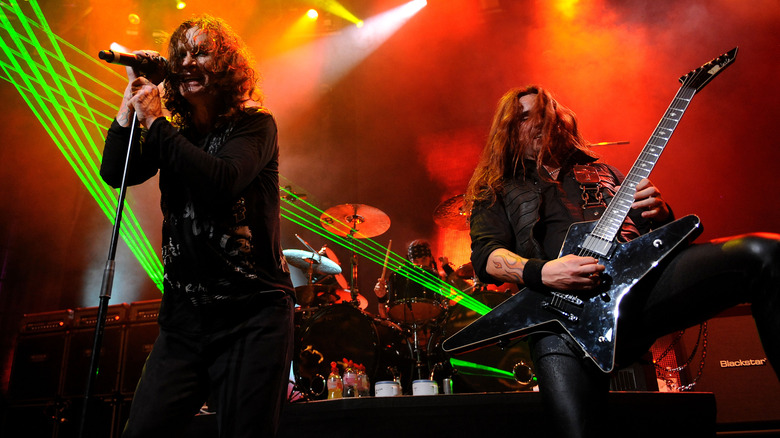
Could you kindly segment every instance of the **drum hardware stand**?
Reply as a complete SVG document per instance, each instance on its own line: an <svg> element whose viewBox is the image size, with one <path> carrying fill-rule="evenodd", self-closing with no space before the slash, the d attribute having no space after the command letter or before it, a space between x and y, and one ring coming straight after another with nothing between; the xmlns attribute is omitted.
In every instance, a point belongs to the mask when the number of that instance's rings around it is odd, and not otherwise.
<svg viewBox="0 0 780 438"><path fill-rule="evenodd" d="M311 246L301 237L296 233L295 236L306 248L310 250L312 254L311 259L307 260L308 265L306 270L307 274L307 282L306 286L309 293L311 293L313 302L316 297L315 289L314 291L313 286L315 284L313 280L314 266L315 263L319 263L323 255Z"/></svg>
<svg viewBox="0 0 780 438"><path fill-rule="evenodd" d="M412 326L413 334L413 346L415 357L416 362L415 367L417 371L417 375L418 379L422 379L422 370L423 366L420 347L419 343L418 332L419 325L415 322Z"/></svg>
<svg viewBox="0 0 780 438"><path fill-rule="evenodd" d="M317 380L322 382L322 390L318 392L314 391L311 383L307 389L297 379L290 381L293 385L293 389L288 397L288 402L298 401L293 399L293 394L297 392L301 397L300 401L305 402L315 400L315 397L322 395L327 389L327 382L326 378L319 374L315 374L313 381Z"/></svg>
<svg viewBox="0 0 780 438"><path fill-rule="evenodd" d="M357 297L359 293L358 278L358 257L355 249L355 238L354 236L357 232L357 225L365 221L365 218L359 215L355 214L346 218L348 222L352 224L350 231L346 237L352 242L351 267L350 292L351 299L350 304L359 309L359 301Z"/></svg>
<svg viewBox="0 0 780 438"><path fill-rule="evenodd" d="M357 298L359 292L358 289L358 257L353 248L351 258L351 280L350 289L351 301L350 303L356 307L359 307L359 302Z"/></svg>
<svg viewBox="0 0 780 438"><path fill-rule="evenodd" d="M312 283L313 275L313 270L314 272L313 266L315 262L319 263L319 258L322 256L302 238L297 234L294 236L305 246L312 252L312 259L308 261L308 265L307 271L308 279L307 286L311 287Z"/></svg>
<svg viewBox="0 0 780 438"><path fill-rule="evenodd" d="M413 357L414 356L417 379L423 379L423 372L422 370L425 366L423 362L422 351L419 341L418 332L424 325L421 327L413 316L414 321L411 326L413 344L412 342Z"/></svg>
<svg viewBox="0 0 780 438"><path fill-rule="evenodd" d="M290 381L293 385L293 389L288 397L288 401L293 401L292 394L297 391L300 395L304 402L313 400L318 396L324 394L327 389L327 381L325 377L318 373L314 373L308 385L308 389L304 384L304 379L298 374L300 373L293 372L294 379ZM307 358L317 363L321 363L324 359L324 356L318 351L310 346L299 352L298 355L298 359L303 359L305 352ZM321 388L319 391L315 391L314 386L314 382L319 382L321 382ZM302 360L305 364L309 361ZM296 363L294 359L292 363Z"/></svg>

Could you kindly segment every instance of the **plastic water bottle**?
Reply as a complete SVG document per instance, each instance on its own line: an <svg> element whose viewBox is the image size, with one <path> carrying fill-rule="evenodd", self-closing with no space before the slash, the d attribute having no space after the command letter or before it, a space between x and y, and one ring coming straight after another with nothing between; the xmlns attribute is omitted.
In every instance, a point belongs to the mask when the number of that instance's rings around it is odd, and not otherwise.
<svg viewBox="0 0 780 438"><path fill-rule="evenodd" d="M338 368L336 361L331 362L331 373L330 373L327 381L328 395L328 399L342 398L343 383Z"/></svg>
<svg viewBox="0 0 780 438"><path fill-rule="evenodd" d="M345 369L343 376L343 397L357 397L357 374L355 370L353 361L344 358Z"/></svg>
<svg viewBox="0 0 780 438"><path fill-rule="evenodd" d="M365 366L361 364L356 364L357 374L357 396L359 397L370 396L370 382L365 370Z"/></svg>

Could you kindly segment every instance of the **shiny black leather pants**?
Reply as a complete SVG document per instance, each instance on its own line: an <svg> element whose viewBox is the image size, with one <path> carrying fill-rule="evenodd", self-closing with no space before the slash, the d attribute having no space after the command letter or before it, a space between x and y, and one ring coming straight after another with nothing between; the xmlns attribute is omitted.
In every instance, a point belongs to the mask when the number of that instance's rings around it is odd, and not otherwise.
<svg viewBox="0 0 780 438"><path fill-rule="evenodd" d="M767 357L777 373L780 368L780 236L772 234L749 234L702 244L692 245L673 255L647 276L621 302L617 334L617 364L628 365L646 351L658 337L698 324L737 304L752 303L752 311ZM530 338L535 371L546 408L550 416L553 436L578 437L603 436L621 431L609 430L611 420L605 410L610 376L601 372L566 335L540 334Z"/></svg>

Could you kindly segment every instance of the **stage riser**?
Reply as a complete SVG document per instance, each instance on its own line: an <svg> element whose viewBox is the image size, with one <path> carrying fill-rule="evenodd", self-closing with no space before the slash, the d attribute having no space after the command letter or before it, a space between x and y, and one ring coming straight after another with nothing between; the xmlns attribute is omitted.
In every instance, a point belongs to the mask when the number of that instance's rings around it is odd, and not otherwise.
<svg viewBox="0 0 780 438"><path fill-rule="evenodd" d="M550 436L549 420L541 403L541 395L535 392L461 394L430 396L328 400L288 405L286 409L279 438L299 438L303 436L382 437L407 438L460 437L474 436L481 437L511 436L516 437L537 437ZM608 436L649 437L665 436L712 437L715 433L715 409L714 398L711 394L695 393L613 392L603 411L612 433Z"/></svg>

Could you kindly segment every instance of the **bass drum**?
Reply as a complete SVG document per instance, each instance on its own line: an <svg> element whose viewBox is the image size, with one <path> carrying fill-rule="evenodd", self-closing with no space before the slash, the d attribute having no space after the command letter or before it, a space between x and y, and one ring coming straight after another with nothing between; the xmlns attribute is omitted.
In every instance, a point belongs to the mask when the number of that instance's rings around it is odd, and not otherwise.
<svg viewBox="0 0 780 438"><path fill-rule="evenodd" d="M445 364L445 369L450 367L446 363L452 366L454 391L458 393L483 392L498 392L531 390L535 383L519 383L512 373L516 370L524 376L523 380L529 379L533 369L529 346L525 340L516 340L511 342L503 349L496 345L469 352L457 354L445 353L441 347L441 342L477 319L480 315L476 312L458 303L450 309L440 336L431 339L429 362L434 366L437 362ZM508 294L490 291L481 291L471 295L474 299L492 308L509 298Z"/></svg>
<svg viewBox="0 0 780 438"><path fill-rule="evenodd" d="M336 361L339 365L339 370L343 374L343 358L365 366L373 390L373 383L382 380L392 380L394 371L402 378L402 385L407 380L411 383L412 368L411 349L403 331L395 324L377 320L350 304L335 304L321 309L303 323L299 330L293 365L296 382L300 388L310 390L312 399L327 399L327 390L325 380L330 373L330 363Z"/></svg>

